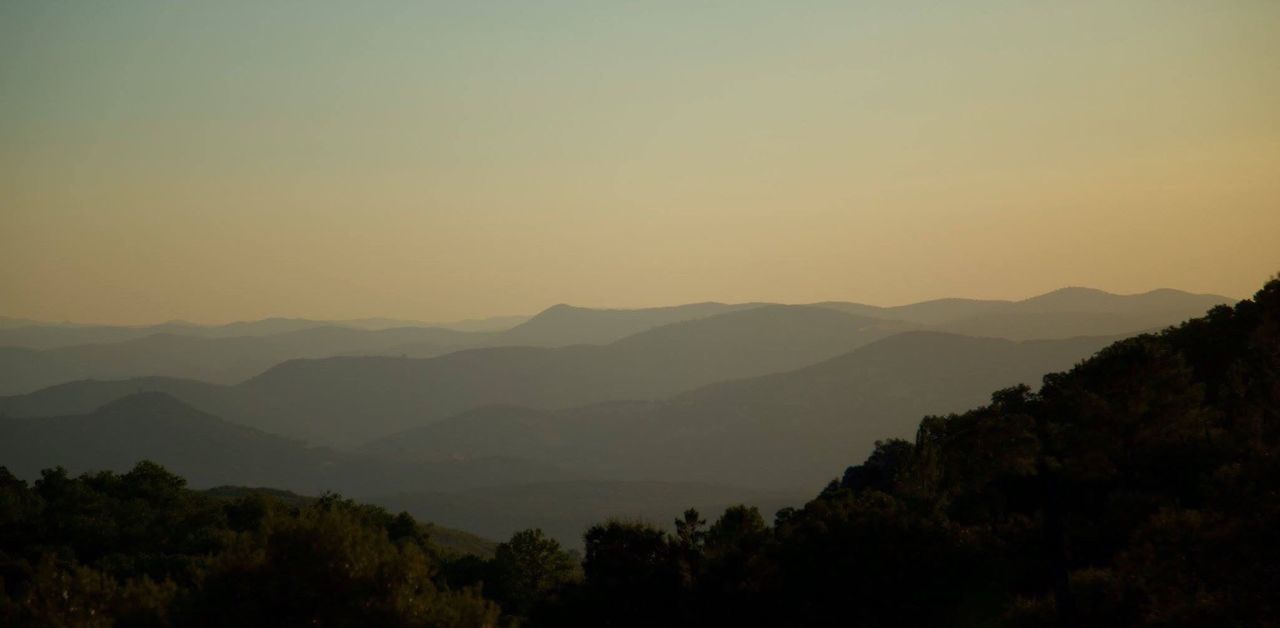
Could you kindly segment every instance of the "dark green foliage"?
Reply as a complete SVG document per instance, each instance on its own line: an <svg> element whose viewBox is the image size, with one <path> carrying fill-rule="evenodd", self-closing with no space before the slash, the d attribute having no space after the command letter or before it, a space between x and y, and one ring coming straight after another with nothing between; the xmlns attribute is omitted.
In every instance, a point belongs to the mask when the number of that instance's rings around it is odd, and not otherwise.
<svg viewBox="0 0 1280 628"><path fill-rule="evenodd" d="M492 582L486 592L499 602L508 613L525 617L549 599L560 587L576 578L578 569L572 556L563 550L558 542L545 536L539 528L517 532L509 541L498 545L492 564Z"/></svg>
<svg viewBox="0 0 1280 628"><path fill-rule="evenodd" d="M451 587L438 566L457 559L428 542L429 529L405 514L393 514L331 495L293 506L258 491L231 499L185 489L185 480L148 461L121 475L107 472L70 477L62 468L48 470L30 487L0 468L0 625L295 625L468 626L496 624L499 608L470 589Z"/></svg>

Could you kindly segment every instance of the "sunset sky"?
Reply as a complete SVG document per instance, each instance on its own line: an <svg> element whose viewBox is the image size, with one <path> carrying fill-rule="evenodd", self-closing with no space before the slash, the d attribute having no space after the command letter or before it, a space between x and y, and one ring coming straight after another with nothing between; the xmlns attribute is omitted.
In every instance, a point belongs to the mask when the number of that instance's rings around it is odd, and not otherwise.
<svg viewBox="0 0 1280 628"><path fill-rule="evenodd" d="M330 318L385 316L435 320L534 312L556 303L627 307L706 301L857 301L888 305L948 296L1021 298L1072 284L1128 293L1166 287L1246 297L1280 269L1280 2L594 2L5 2L0 5L0 316L129 324L181 319L211 323L275 316Z"/></svg>

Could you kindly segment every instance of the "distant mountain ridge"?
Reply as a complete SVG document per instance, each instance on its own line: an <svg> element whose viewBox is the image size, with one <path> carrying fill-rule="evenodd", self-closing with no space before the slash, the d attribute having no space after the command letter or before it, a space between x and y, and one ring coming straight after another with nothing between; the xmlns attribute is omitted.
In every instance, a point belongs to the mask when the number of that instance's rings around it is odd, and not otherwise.
<svg viewBox="0 0 1280 628"><path fill-rule="evenodd" d="M303 501L310 499L286 492L317 495L329 490L390 504L402 503L416 513L442 513L433 539L447 547L484 554L492 553L492 544L450 526L501 539L532 525L541 525L571 547L579 544L582 530L601 517L615 514L670 519L692 504L712 508L747 502L772 510L801 501L807 494L681 482L631 482L594 479L546 464L509 458L427 461L348 453L306 446L290 440L227 422L160 392L143 392L121 398L84 415L20 419L0 418L0 463L21 478L38 479L40 470L59 465L74 473L105 470L124 471L142 460L151 460L186 477L192 487L230 498L271 487L269 492L288 500Z"/></svg>
<svg viewBox="0 0 1280 628"><path fill-rule="evenodd" d="M1234 304L1236 299L1214 294L1197 294L1171 289L1159 289L1137 294L1121 295L1090 288L1068 287L1019 301L959 299L940 299L893 307L880 307L856 303L826 302L813 304L855 314L915 323L929 329L968 335L996 337L1018 340L1067 338L1086 335L1110 335L1159 329L1205 313L1214 306Z"/></svg>
<svg viewBox="0 0 1280 628"><path fill-rule="evenodd" d="M336 328L374 332L405 328L428 329L475 333L494 333L507 330L529 320L529 316L504 316L442 323L429 323L404 319L378 318L331 320L274 317L250 321L240 321L218 325L203 325L182 321L171 321L154 325L120 326L67 323L49 323L26 319L0 318L0 345L36 349L48 349L87 344L101 344L128 341L155 335L176 335L210 339L264 337L319 328Z"/></svg>
<svg viewBox="0 0 1280 628"><path fill-rule="evenodd" d="M579 345L564 347L500 347L460 351L432 358L351 357L288 361L236 386L220 386L188 380L153 378L101 382L85 381L0 400L0 412L16 416L50 415L49 410L78 413L143 386L173 394L200 408L239 423L312 442L351 444L452 415L481 404L508 403L553 408L620 399L656 399L717 381L793 369L820 361L896 332L897 326L826 309L801 306L769 306L742 310L655 328L607 345Z"/></svg>
<svg viewBox="0 0 1280 628"><path fill-rule="evenodd" d="M389 490L423 490L427 485L441 491L526 481L571 480L579 476L548 464L498 458L481 460L420 462L405 460L396 461L314 447L233 423L196 409L170 395L158 392L141 392L120 398L85 414L35 418L0 418L0 461L19 477L35 478L40 470L59 463L74 472L93 470L124 470L147 458L183 474L196 488L225 485L268 486L312 494L334 491L355 495L383 494Z"/></svg>
<svg viewBox="0 0 1280 628"><path fill-rule="evenodd" d="M679 306L625 310L591 309L558 304L532 317L506 317L454 323L455 327L397 326L411 321L377 319L331 322L281 318L204 327L178 321L146 328L57 325L25 326L6 318L0 326L0 396L27 393L48 386L81 379L120 379L149 376L177 377L234 385L289 360L351 356L389 356L428 358L466 349L514 346L553 347L586 344L603 345L666 325L774 305L759 303L698 303ZM1084 335L1111 335L1156 329L1203 313L1211 306L1232 301L1225 297L1161 290L1135 295L1116 295L1085 288L1067 288L1022 301L943 299L887 308L854 303L824 302L812 306L882 320L900 330L925 329L1012 339L1062 338Z"/></svg>
<svg viewBox="0 0 1280 628"><path fill-rule="evenodd" d="M502 344L513 345L549 346L579 344L606 344L643 331L664 325L773 304L759 303L730 304L707 302L675 306L633 309L592 309L559 304L549 308L503 334Z"/></svg>
<svg viewBox="0 0 1280 628"><path fill-rule="evenodd" d="M687 480L783 489L819 484L841 470L849 458L869 453L875 439L909 436L921 416L958 411L986 400L988 391L1021 383L1036 384L1043 374L1068 368L1118 338L1088 337L1062 340L1024 341L970 337L934 332L908 332L884 338L832 359L792 371L716 383L660 401L598 404L554 411L507 406L484 407L370 442L366 451L419 459L461 459L496 455L554 461L590 475L658 480Z"/></svg>

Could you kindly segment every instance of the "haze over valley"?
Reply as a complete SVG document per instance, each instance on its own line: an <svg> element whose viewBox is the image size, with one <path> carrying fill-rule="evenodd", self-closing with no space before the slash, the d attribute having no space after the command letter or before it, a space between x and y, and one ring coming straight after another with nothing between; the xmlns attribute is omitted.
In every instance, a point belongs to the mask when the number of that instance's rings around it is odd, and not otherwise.
<svg viewBox="0 0 1280 628"><path fill-rule="evenodd" d="M1 331L5 393L0 399L0 455L13 472L32 479L55 458L70 470L127 469L140 458L157 461L199 487L227 485L274 487L312 496L329 490L402 507L433 521L502 538L521 528L542 526L570 547L606 510L664 520L690 504L715 509L747 500L774 509L799 500L885 438L911 438L920 416L957 412L984 402L992 390L1023 383L1034 385L1046 373L1066 369L1120 338L1172 325L1234 299L1167 289L1122 296L1085 288L1067 288L1019 301L946 299L894 307L835 301L803 305L705 303L633 310L554 306L532 316L470 323L470 328L386 320L337 322L270 318L213 327L173 324L137 328L9 321ZM493 506L502 490L542 496Z"/></svg>

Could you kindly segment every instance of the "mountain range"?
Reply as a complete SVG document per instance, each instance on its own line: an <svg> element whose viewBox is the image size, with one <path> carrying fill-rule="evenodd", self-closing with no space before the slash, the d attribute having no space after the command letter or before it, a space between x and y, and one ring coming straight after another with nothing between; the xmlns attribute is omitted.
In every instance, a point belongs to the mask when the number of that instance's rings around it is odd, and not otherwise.
<svg viewBox="0 0 1280 628"><path fill-rule="evenodd" d="M1062 340L1014 341L929 332L909 332L888 337L828 360L791 371L712 384L656 402L611 402L554 411L506 405L486 406L373 441L364 451L424 460L463 459L499 456L554 462L592 476L692 481L782 489L817 485L836 474L850 457L866 456L878 438L910 438L921 416L954 412L985 402L988 391L1023 383L1035 386L1043 374L1066 369L1113 341L1117 337L1085 337Z"/></svg>
<svg viewBox="0 0 1280 628"><path fill-rule="evenodd" d="M25 338L29 346L0 347L0 390L19 392L0 399L0 463L25 478L58 463L74 471L129 468L140 459L152 459L187 477L194 486L271 486L313 495L332 490L388 504L436 521L498 536L535 523L573 544L582 527L608 513L666 520L692 504L714 509L742 501L769 509L804 499L801 493L825 482L884 438L910 438L921 416L954 412L983 403L990 391L1022 383L1035 385L1045 373L1066 369L1118 338L1176 323L1231 299L1167 290L1124 296L1073 287L1018 302L947 299L889 308L838 302L799 305L707 303L638 310L598 310L560 305L501 330L398 325L402 321L326 322L278 319L211 329L171 322L164 330L106 342L119 328L31 325L7 319L0 327L0 339ZM78 334L98 339L97 343L53 346Z"/></svg>
<svg viewBox="0 0 1280 628"><path fill-rule="evenodd" d="M186 378L221 384L238 384L288 360L349 356L384 356L429 358L465 349L514 346L555 347L583 344L608 344L657 327L772 305L757 303L735 304L701 303L678 306L629 310L590 309L558 304L531 318L503 317L435 326L392 319L368 319L335 322L300 319L269 319L210 327L174 322L148 327L115 327L44 324L6 318L0 328L0 396L31 392L47 386L80 379L122 379L146 376ZM1204 312L1213 305L1232 302L1226 297L1162 290L1127 297L1083 288L1067 288L1022 301L943 299L895 307L882 307L840 302L817 303L812 306L880 320L898 330L921 329L1021 340L1120 334L1159 328Z"/></svg>
<svg viewBox="0 0 1280 628"><path fill-rule="evenodd" d="M894 332L894 325L832 310L800 306L769 306L737 311L655 328L606 345L576 345L565 347L499 347L458 351L433 358L349 357L288 361L234 387L189 380L160 378L76 382L59 386L57 392L40 391L27 396L0 398L0 411L16 416L85 412L120 395L141 390L163 391L228 420L278 434L323 444L350 445L446 417L482 404L507 403L553 408L620 399L656 399L717 381L793 369L831 357ZM52 398L54 406L42 405L39 400Z"/></svg>
<svg viewBox="0 0 1280 628"><path fill-rule="evenodd" d="M410 490L452 490L519 482L565 480L581 477L553 466L527 461L498 458L432 462L382 458L307 445L230 422L196 409L165 393L147 392L125 396L85 414L36 418L0 418L0 461L19 477L38 477L39 470L60 464L73 472L101 470L126 470L145 458L185 475L193 486L204 488L226 485L275 487L314 495L330 490L358 496Z"/></svg>

